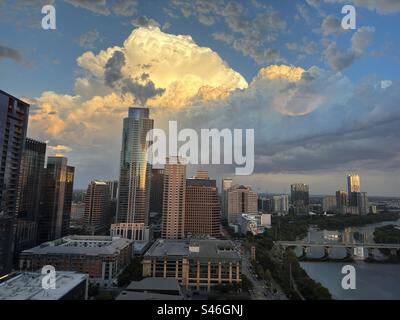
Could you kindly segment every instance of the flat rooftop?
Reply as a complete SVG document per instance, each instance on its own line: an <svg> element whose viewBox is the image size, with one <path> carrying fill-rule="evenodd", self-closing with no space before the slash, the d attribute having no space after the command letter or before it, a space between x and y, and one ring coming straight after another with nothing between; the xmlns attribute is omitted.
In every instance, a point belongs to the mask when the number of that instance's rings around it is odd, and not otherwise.
<svg viewBox="0 0 400 320"><path fill-rule="evenodd" d="M51 289L47 290L43 289L41 285L43 276L38 272L27 272L19 273L4 282L0 283L0 300L59 300L70 291L87 279L85 274L78 273L74 272L60 271L56 273L56 289Z"/></svg>
<svg viewBox="0 0 400 320"><path fill-rule="evenodd" d="M174 278L157 278L149 277L144 279L140 281L135 281L131 282L125 290L128 291L132 291L143 292L147 291L152 292L157 292L159 293L169 291L180 292L180 286L178 280Z"/></svg>
<svg viewBox="0 0 400 320"><path fill-rule="evenodd" d="M115 300L183 300L183 296L173 295L155 293L141 292L122 291L120 295L119 294Z"/></svg>
<svg viewBox="0 0 400 320"><path fill-rule="evenodd" d="M182 257L197 259L219 259L217 260L225 259L240 260L238 253L234 250L234 246L232 242L228 240L207 239L175 240L158 239L149 249L144 256L145 259L149 257L163 257L167 256Z"/></svg>
<svg viewBox="0 0 400 320"><path fill-rule="evenodd" d="M25 250L21 253L22 255L27 254L39 255L52 254L70 254L93 255L110 255L117 254L122 249L134 242L131 240L117 237L103 236L80 236L72 235L74 236L69 236L52 241L44 243L31 249Z"/></svg>

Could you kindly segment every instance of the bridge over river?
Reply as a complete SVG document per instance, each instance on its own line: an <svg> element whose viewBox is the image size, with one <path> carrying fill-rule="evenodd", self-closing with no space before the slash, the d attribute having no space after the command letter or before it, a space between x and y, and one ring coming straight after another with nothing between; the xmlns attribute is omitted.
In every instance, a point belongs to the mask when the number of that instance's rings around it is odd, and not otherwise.
<svg viewBox="0 0 400 320"><path fill-rule="evenodd" d="M342 248L346 250L348 257L355 258L364 253L365 248L368 252L368 257L373 258L375 250L382 249L387 249L393 257L398 255L400 248L400 244L373 243L347 243L343 242L321 241L275 241L274 243L285 248L292 248L301 247L303 250L303 256L306 256L310 249L311 248L318 247L323 248L325 253L324 257L329 257L330 252L332 248Z"/></svg>

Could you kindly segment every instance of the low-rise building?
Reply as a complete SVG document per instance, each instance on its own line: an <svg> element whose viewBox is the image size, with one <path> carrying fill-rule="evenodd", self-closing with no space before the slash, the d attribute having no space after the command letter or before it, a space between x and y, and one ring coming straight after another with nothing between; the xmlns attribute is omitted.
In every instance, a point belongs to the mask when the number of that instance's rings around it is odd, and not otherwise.
<svg viewBox="0 0 400 320"><path fill-rule="evenodd" d="M131 282L129 286L124 290L121 293L115 300L183 300L183 294L179 284L179 280L172 278L154 278L145 278L140 281L135 281Z"/></svg>
<svg viewBox="0 0 400 320"><path fill-rule="evenodd" d="M151 231L149 226L147 226L143 223L119 223L115 224L112 224L110 232L112 237L119 237L136 241L147 241L151 239Z"/></svg>
<svg viewBox="0 0 400 320"><path fill-rule="evenodd" d="M210 290L210 286L221 284L232 284L241 282L241 259L238 253L234 250L234 246L232 242L227 240L170 240L158 239L150 248L143 257L143 276L150 277L175 278L186 288L190 287L199 290Z"/></svg>
<svg viewBox="0 0 400 320"><path fill-rule="evenodd" d="M34 271L39 270L46 265L50 265L54 267L56 271L74 271L88 274L90 283L103 287L112 287L116 284L118 276L131 261L133 249L132 244L132 240L105 236L67 236L67 237L44 243L39 246L24 251L20 254L19 263L20 270L25 270Z"/></svg>
<svg viewBox="0 0 400 320"><path fill-rule="evenodd" d="M43 275L39 272L24 272L9 276L8 279L0 284L0 300L86 300L88 292L88 275L79 273L59 271L55 276L55 289L45 289L42 285Z"/></svg>

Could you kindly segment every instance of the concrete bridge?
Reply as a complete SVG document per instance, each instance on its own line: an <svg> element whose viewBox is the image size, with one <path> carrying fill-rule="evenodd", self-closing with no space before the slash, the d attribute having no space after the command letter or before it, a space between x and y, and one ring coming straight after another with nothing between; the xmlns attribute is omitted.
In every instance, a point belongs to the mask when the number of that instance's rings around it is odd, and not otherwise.
<svg viewBox="0 0 400 320"><path fill-rule="evenodd" d="M324 256L329 257L332 248L342 248L346 250L348 256L352 258L356 257L355 249L367 249L369 258L373 258L375 250L381 249L385 249L390 250L390 255L395 257L398 255L400 248L400 244L368 243L345 243L341 242L319 241L308 241L310 242L302 241L274 241L275 245L279 245L285 248L292 248L301 247L303 250L303 256L306 256L310 248L317 247L324 248Z"/></svg>

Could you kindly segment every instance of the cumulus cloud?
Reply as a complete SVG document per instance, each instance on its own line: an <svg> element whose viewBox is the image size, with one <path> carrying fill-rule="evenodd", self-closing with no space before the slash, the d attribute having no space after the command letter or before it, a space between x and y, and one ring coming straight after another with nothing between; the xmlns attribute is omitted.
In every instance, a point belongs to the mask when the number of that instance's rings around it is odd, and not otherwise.
<svg viewBox="0 0 400 320"><path fill-rule="evenodd" d="M338 34L344 31L342 27L341 26L341 22L338 18L333 15L329 15L325 17L322 23L321 28L322 33L326 36L327 35Z"/></svg>
<svg viewBox="0 0 400 320"><path fill-rule="evenodd" d="M136 18L132 21L132 24L136 27L143 27L147 28L156 27L160 28L160 24L156 21L154 19L148 18L145 16L141 16Z"/></svg>
<svg viewBox="0 0 400 320"><path fill-rule="evenodd" d="M340 71L349 67L358 58L362 57L368 47L372 44L375 30L375 28L366 26L358 29L353 35L351 39L351 49L345 50L338 48L336 42L332 42L325 50L323 53L323 57L332 68L337 71Z"/></svg>
<svg viewBox="0 0 400 320"><path fill-rule="evenodd" d="M116 14L122 16L132 16L137 13L137 7L138 3L137 0L116 0L116 1L112 7L112 11Z"/></svg>
<svg viewBox="0 0 400 320"><path fill-rule="evenodd" d="M83 34L79 37L78 42L80 46L86 49L95 49L97 41L98 42L102 42L102 39L99 32L95 29L94 29Z"/></svg>
<svg viewBox="0 0 400 320"><path fill-rule="evenodd" d="M314 172L318 170L346 170L352 168L374 169L393 168L399 157L399 129L400 116L397 103L400 99L398 87L395 83L383 90L377 90L376 81L356 86L342 73L315 67L305 68L283 65L274 65L261 69L249 85L240 74L233 70L211 49L198 46L189 36L167 34L156 28L139 27L133 31L123 44L97 52L88 51L76 60L82 71L75 82L75 95L65 95L47 91L31 102L35 110L30 119L30 135L50 142L52 146L66 146L72 149L68 153L69 158L74 160L79 178L84 183L103 172L106 178L116 178L119 159L122 119L127 114L127 108L146 100L157 127L166 128L168 119L176 119L180 128L230 128L255 129L256 165L256 174L288 172ZM358 39L353 46L362 46L367 42ZM158 87L166 90L157 94L153 93ZM230 171L229 168L218 168L218 172ZM134 84L132 89L126 83Z"/></svg>
<svg viewBox="0 0 400 320"><path fill-rule="evenodd" d="M182 109L190 109L194 103L199 104L225 100L235 89L245 89L248 85L246 80L223 61L217 53L208 48L198 46L190 36L180 36L164 33L160 29L139 27L133 31L121 47L116 46L97 52L87 51L76 60L81 70L75 82L75 93L71 95L53 92L44 92L38 97L29 101L32 106L29 128L31 137L50 141L52 146L66 146L72 149L68 154L76 166L78 179L85 182L104 171L108 178L115 178L117 174L122 118L126 115L128 107L146 104L153 109L152 115L158 119L166 112Z"/></svg>
<svg viewBox="0 0 400 320"><path fill-rule="evenodd" d="M109 15L110 11L107 6L107 0L67 0L65 1L76 7L78 7L86 9L98 14L103 15Z"/></svg>
<svg viewBox="0 0 400 320"><path fill-rule="evenodd" d="M357 6L361 6L377 12L381 14L391 14L395 13L400 12L400 2L396 0L378 0L380 1L372 0L325 0L326 3L342 3L349 4L351 3Z"/></svg>

